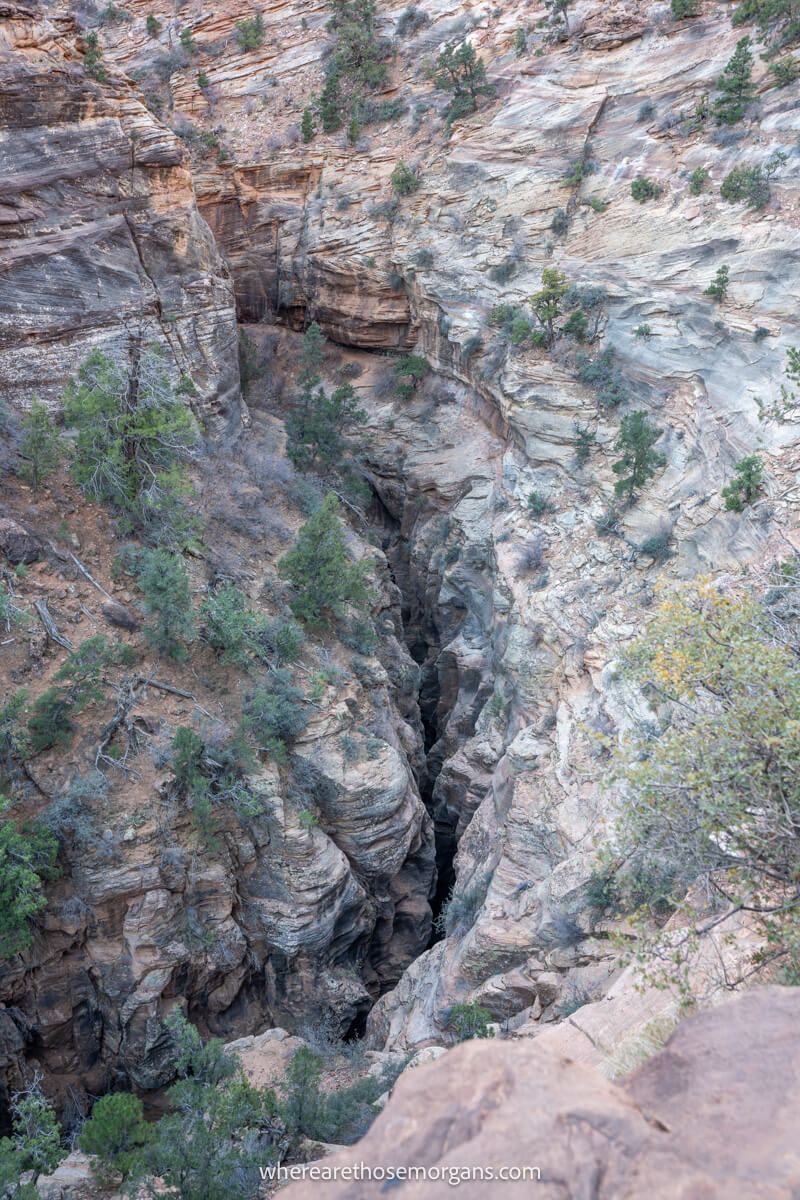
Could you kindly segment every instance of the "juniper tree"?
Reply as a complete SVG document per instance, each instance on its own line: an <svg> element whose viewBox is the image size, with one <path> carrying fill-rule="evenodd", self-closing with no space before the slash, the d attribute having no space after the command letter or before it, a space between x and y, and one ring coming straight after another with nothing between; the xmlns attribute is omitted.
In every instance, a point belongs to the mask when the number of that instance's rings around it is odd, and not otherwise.
<svg viewBox="0 0 800 1200"><path fill-rule="evenodd" d="M311 142L315 134L315 130L313 116L310 108L306 107L303 111L301 122L301 133L303 142L307 144Z"/></svg>
<svg viewBox="0 0 800 1200"><path fill-rule="evenodd" d="M37 1073L29 1084L12 1096L10 1110L12 1134L0 1140L0 1195L18 1200L38 1200L39 1192L36 1185L40 1175L50 1175L67 1152L62 1147L59 1127L54 1110L41 1091L40 1077ZM26 1184L21 1181L26 1173L30 1176Z"/></svg>
<svg viewBox="0 0 800 1200"><path fill-rule="evenodd" d="M737 123L744 117L747 107L756 98L752 82L753 56L751 52L751 39L746 36L739 40L734 53L717 81L717 89L720 94L713 104L712 110L717 123L731 125Z"/></svg>
<svg viewBox="0 0 800 1200"><path fill-rule="evenodd" d="M763 466L758 455L754 454L743 458L735 464L735 473L733 479L721 490L726 510L738 512L742 512L745 506L752 504L757 498L763 484Z"/></svg>
<svg viewBox="0 0 800 1200"><path fill-rule="evenodd" d="M606 858L617 865L619 887L647 909L679 903L691 883L711 905L706 919L687 906L688 923L680 922L682 932L646 938L644 950L651 962L660 949L668 981L673 982L693 944L727 912L746 907L766 938L765 958L775 956L790 969L793 983L800 979L800 853L796 831L800 806L800 742L796 736L800 689L796 635L752 596L725 592L710 582L692 585L663 601L644 635L623 658L622 670L652 698L653 718L629 734L615 752L610 781L624 795Z"/></svg>
<svg viewBox="0 0 800 1200"><path fill-rule="evenodd" d="M66 387L64 397L64 422L77 430L72 470L77 483L90 498L113 505L119 515L122 531L139 530L153 541L179 545L185 542L191 526L183 505L188 489L183 463L191 457L197 438L196 425L185 403L175 395L163 357L134 337L128 363L113 360L97 349L91 353Z"/></svg>
<svg viewBox="0 0 800 1200"><path fill-rule="evenodd" d="M652 449L663 432L650 423L645 412L637 411L623 417L620 424L620 431L613 447L622 455L611 467L618 478L615 484L615 494L631 501L647 482L666 461L664 455Z"/></svg>
<svg viewBox="0 0 800 1200"><path fill-rule="evenodd" d="M43 883L57 876L58 843L54 835L41 824L22 826L11 814L11 802L0 795L0 961L27 949L32 943L31 922L46 905Z"/></svg>
<svg viewBox="0 0 800 1200"><path fill-rule="evenodd" d="M160 549L147 551L143 556L137 579L143 594L142 607L149 620L144 627L145 636L157 652L178 661L183 661L189 656L185 644L193 639L195 632L188 575L182 559L178 555Z"/></svg>
<svg viewBox="0 0 800 1200"><path fill-rule="evenodd" d="M21 421L23 436L19 451L21 462L19 473L24 480L29 483L34 492L38 491L44 480L56 471L62 456L61 440L58 431L48 410L40 401L34 400L31 407Z"/></svg>
<svg viewBox="0 0 800 1200"><path fill-rule="evenodd" d="M365 579L371 564L366 562L353 563L348 556L339 515L339 506L335 495L329 492L320 508L301 529L294 547L279 563L280 574L292 584L296 593L291 605L294 614L308 625L324 628L343 616L350 607L364 607L371 596Z"/></svg>
<svg viewBox="0 0 800 1200"><path fill-rule="evenodd" d="M347 459L350 448L349 433L365 420L366 414L360 407L353 386L348 383L342 384L329 395L321 383L321 369L324 356L325 339L318 324L312 323L304 335L298 379L299 391L295 405L286 422L288 438L288 453L294 464L303 469L315 468L323 473L347 467Z"/></svg>
<svg viewBox="0 0 800 1200"><path fill-rule="evenodd" d="M145 1121L142 1101L132 1093L121 1092L106 1095L96 1101L89 1117L83 1126L78 1140L81 1150L95 1159L93 1168L99 1182L110 1187L114 1182L114 1174L120 1175L123 1180L140 1172L143 1164L143 1149L151 1138L153 1127Z"/></svg>
<svg viewBox="0 0 800 1200"><path fill-rule="evenodd" d="M710 297L718 302L722 302L726 297L729 285L729 269L727 265L722 265L717 271L714 279L710 285L705 289L703 294Z"/></svg>

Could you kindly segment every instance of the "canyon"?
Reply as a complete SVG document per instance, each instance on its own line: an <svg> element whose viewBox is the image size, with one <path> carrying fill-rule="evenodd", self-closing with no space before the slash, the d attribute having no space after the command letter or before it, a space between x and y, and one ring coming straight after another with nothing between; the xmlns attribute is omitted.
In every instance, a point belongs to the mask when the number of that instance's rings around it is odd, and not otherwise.
<svg viewBox="0 0 800 1200"><path fill-rule="evenodd" d="M204 459L192 467L207 530L189 565L193 594L226 577L271 617L282 611L278 563L306 517L307 486L286 458L285 418L307 327L315 321L326 336L325 382L351 381L365 414L359 440L364 502L346 506L350 555L374 561L373 645L310 637L300 667L316 687L311 718L292 746L291 769L263 760L247 780L262 809L244 823L225 811L214 852L204 851L171 787L168 740L179 724L231 729L249 684L202 647L186 665L143 664L142 678L169 680L173 692L145 683L135 710L140 752L85 800L94 830L68 840L33 946L0 967L0 1098L38 1068L63 1109L115 1087L159 1092L175 1070L163 1018L179 1007L206 1033L230 1040L279 1026L301 1034L318 1024L390 1055L448 1043L453 1004L481 1005L499 1030L551 1047L619 1075L621 1048L661 1020L670 1028L681 1006L655 989L640 995L618 952L628 924L593 912L586 887L620 796L605 785L605 739L648 719L645 701L615 668L620 651L641 632L660 589L701 576L763 579L770 564L799 551L797 411L762 420L781 400L787 351L800 343L798 89L777 87L756 55L757 121L715 129L694 118L737 46L729 5L703 1L688 21L647 0L571 4L567 38L551 37L541 4L429 0L411 34L397 34L405 5L379 4L379 31L394 40L383 101L396 106L348 140L345 131L301 140L301 115L321 86L330 36L325 2L266 0L262 43L243 50L236 33L250 6L129 0L121 17L0 1L0 392L14 411L40 398L58 413L65 383L92 349L124 357L134 334L160 346L204 431ZM43 601L73 642L107 627L99 596L130 607L134 584L116 571L112 521L64 476L44 500L7 475L0 514L32 538L22 599ZM553 351L512 344L491 321L498 304L523 307L553 266L596 301L597 342ZM614 383L658 425L665 464L634 503L612 514L619 417L577 361L612 348ZM494 94L449 129L426 66L445 43L468 37L486 63ZM73 751L41 754L29 768L22 806L31 818L91 768L105 709L88 713ZM41 691L54 677L62 653L38 630L1 649L4 687ZM753 954L753 932L742 922L724 930L695 978L703 1000L723 990L713 959L738 969ZM724 201L718 187L734 167L770 162L770 202L759 210ZM737 514L720 497L739 459L757 450L765 466L764 496ZM398 393L393 366L411 352L430 367L413 390ZM105 79L86 75L86 29L98 27ZM401 160L416 172L414 192L395 196L391 176ZM655 179L662 190L644 204L630 196L634 178ZM706 293L722 264L731 271L724 305ZM258 367L240 380L239 337ZM576 455L576 428L591 433L591 454ZM688 182L699 169L710 182L695 195ZM532 515L530 494L547 497L544 511Z"/></svg>

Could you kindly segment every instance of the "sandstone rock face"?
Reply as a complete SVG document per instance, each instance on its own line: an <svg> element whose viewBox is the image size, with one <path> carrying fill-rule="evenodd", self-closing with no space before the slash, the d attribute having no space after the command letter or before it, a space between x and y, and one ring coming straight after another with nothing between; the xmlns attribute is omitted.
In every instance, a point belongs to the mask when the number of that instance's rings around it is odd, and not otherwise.
<svg viewBox="0 0 800 1200"><path fill-rule="evenodd" d="M370 1182L361 1177L331 1181L329 1175L290 1185L285 1194L291 1200L316 1197L372 1200L400 1183L388 1182L391 1168L428 1168L429 1179L404 1178L401 1191L411 1197L446 1197L454 1192L450 1178L460 1179L458 1193L470 1198L497 1194L553 1198L592 1195L602 1200L688 1196L791 1199L800 1178L795 1113L800 1102L796 1024L800 1014L800 998L794 989L764 988L683 1022L664 1049L631 1077L616 1086L585 1066L547 1050L539 1039L531 1044L470 1041L430 1064L404 1074L370 1132L356 1147L343 1150L317 1166L330 1170L361 1165L386 1172ZM490 1181L478 1171L538 1166L540 1179Z"/></svg>
<svg viewBox="0 0 800 1200"><path fill-rule="evenodd" d="M220 424L238 420L239 409L235 322L230 278L213 239L197 208L184 151L175 134L154 120L128 81L116 75L100 84L85 76L72 18L4 2L0 12L0 387L6 398L24 406L33 395L57 405L67 378L93 348L124 353L134 328L163 347L176 376L190 376L198 390L198 412Z"/></svg>

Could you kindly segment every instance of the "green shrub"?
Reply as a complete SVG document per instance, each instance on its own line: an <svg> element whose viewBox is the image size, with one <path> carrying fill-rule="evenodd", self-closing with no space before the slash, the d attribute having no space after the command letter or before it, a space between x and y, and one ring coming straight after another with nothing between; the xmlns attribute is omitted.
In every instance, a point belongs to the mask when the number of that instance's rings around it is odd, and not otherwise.
<svg viewBox="0 0 800 1200"><path fill-rule="evenodd" d="M591 452L592 447L596 444L596 432L589 427L582 425L576 421L573 427L575 435L575 446L576 460L580 465L584 465L588 462Z"/></svg>
<svg viewBox="0 0 800 1200"><path fill-rule="evenodd" d="M365 579L372 563L366 562L353 563L349 560L343 535L337 498L329 493L318 510L301 529L293 549L280 562L279 569L282 576L290 581L296 593L291 606L296 617L305 623L324 629L340 618L353 606L361 607L369 602L370 592Z"/></svg>
<svg viewBox="0 0 800 1200"><path fill-rule="evenodd" d="M193 640L195 631L188 574L181 558L165 550L148 550L142 556L137 581L143 595L142 608L149 620L144 627L145 636L157 653L178 661L185 661L188 657L186 643Z"/></svg>
<svg viewBox="0 0 800 1200"><path fill-rule="evenodd" d="M115 1175L120 1175L124 1180L141 1169L143 1148L150 1139L152 1128L145 1120L142 1101L135 1094L123 1092L104 1096L95 1102L90 1116L81 1129L79 1144L82 1151L98 1160L93 1168L100 1182L112 1185Z"/></svg>
<svg viewBox="0 0 800 1200"><path fill-rule="evenodd" d="M35 399L21 422L23 437L19 452L22 464L18 473L31 487L34 492L38 491L43 481L56 471L62 456L62 447L58 431L47 408Z"/></svg>
<svg viewBox="0 0 800 1200"><path fill-rule="evenodd" d="M529 321L525 318L521 316L516 316L511 324L510 339L513 345L520 345L528 339L531 333L531 326Z"/></svg>
<svg viewBox="0 0 800 1200"><path fill-rule="evenodd" d="M430 365L424 357L412 354L404 356L397 360L394 367L394 373L396 381L395 391L399 398L406 400L410 399L416 390L419 384L427 375L430 371Z"/></svg>
<svg viewBox="0 0 800 1200"><path fill-rule="evenodd" d="M265 34L265 26L262 12L256 12L254 16L239 21L236 25L236 36L239 47L243 52L252 51L260 47L263 42Z"/></svg>
<svg viewBox="0 0 800 1200"><path fill-rule="evenodd" d="M648 537L642 541L638 548L640 553L656 561L662 561L669 556L672 537L670 530L662 530Z"/></svg>
<svg viewBox="0 0 800 1200"><path fill-rule="evenodd" d="M107 78L107 72L102 60L102 48L99 43L98 36L94 30L86 34L84 40L84 71L87 76L99 82L104 82Z"/></svg>
<svg viewBox="0 0 800 1200"><path fill-rule="evenodd" d="M692 195L696 196L703 193L710 179L710 174L707 168L703 167L699 167L692 171L689 181L689 189Z"/></svg>
<svg viewBox="0 0 800 1200"><path fill-rule="evenodd" d="M202 636L224 663L246 666L251 662L258 638L260 623L258 618L249 607L246 596L230 582L225 582L207 595L200 607L200 617L202 625Z"/></svg>
<svg viewBox="0 0 800 1200"><path fill-rule="evenodd" d="M637 202L642 203L652 199L658 198L662 195L663 189L660 185L646 177L639 175L631 184L631 195Z"/></svg>
<svg viewBox="0 0 800 1200"><path fill-rule="evenodd" d="M615 484L615 494L631 503L636 494L666 461L665 457L653 449L655 442L660 438L662 431L650 423L645 412L639 411L624 415L621 421L619 434L613 448L622 455L611 467L618 478Z"/></svg>
<svg viewBox="0 0 800 1200"><path fill-rule="evenodd" d="M192 531L192 523L185 510L184 501L188 487L181 463L191 455L198 437L194 421L184 402L175 396L163 359L155 351L134 347L130 364L117 363L98 350L91 352L64 393L64 421L77 431L72 469L76 481L89 498L112 504L119 514L123 533L137 528L154 541L183 545Z"/></svg>
<svg viewBox="0 0 800 1200"><path fill-rule="evenodd" d="M717 271L714 279L710 285L704 290L703 294L712 298L718 302L722 302L726 297L729 285L729 269L727 265L722 265Z"/></svg>
<svg viewBox="0 0 800 1200"><path fill-rule="evenodd" d="M307 144L311 142L315 135L315 129L312 112L310 108L306 107L303 111L301 122L301 133L303 142Z"/></svg>
<svg viewBox="0 0 800 1200"><path fill-rule="evenodd" d="M550 229L558 236L562 236L566 234L569 228L570 223L568 214L565 209L559 207L556 211L551 221Z"/></svg>
<svg viewBox="0 0 800 1200"><path fill-rule="evenodd" d="M671 9L673 17L677 20L681 20L695 17L700 14L700 5L699 0L671 0Z"/></svg>
<svg viewBox="0 0 800 1200"><path fill-rule="evenodd" d="M365 1077L346 1087L333 1091L322 1090L324 1058L304 1045L293 1056L283 1086L284 1099L280 1107L281 1115L292 1138L296 1141L304 1137L319 1141L351 1144L364 1135L377 1114L374 1102L390 1087L403 1063L394 1071Z"/></svg>
<svg viewBox="0 0 800 1200"><path fill-rule="evenodd" d="M179 39L182 49L189 55L194 56L198 51L198 46L193 36L193 31L189 26L180 31Z"/></svg>
<svg viewBox="0 0 800 1200"><path fill-rule="evenodd" d="M391 180L392 186L395 193L400 196L407 196L412 194L419 188L419 180L415 172L401 160L395 167L392 173Z"/></svg>
<svg viewBox="0 0 800 1200"><path fill-rule="evenodd" d="M741 167L733 168L724 179L719 193L723 199L731 203L743 201L751 208L755 210L761 210L768 204L771 197L771 190L769 182L761 167Z"/></svg>
<svg viewBox="0 0 800 1200"><path fill-rule="evenodd" d="M36 1075L32 1082L27 1084L24 1090L14 1093L10 1099L11 1137L0 1138L0 1194L20 1200L38 1200L37 1181L40 1175L50 1175L67 1152L62 1147L59 1127L53 1108L42 1094ZM30 1176L25 1184L21 1181L24 1175Z"/></svg>
<svg viewBox="0 0 800 1200"><path fill-rule="evenodd" d="M31 922L46 905L43 887L44 881L55 878L58 873L56 866L58 843L54 835L42 825L33 825L20 828L9 814L10 802L0 796L0 959L7 959L32 945Z"/></svg>
<svg viewBox="0 0 800 1200"><path fill-rule="evenodd" d="M527 52L527 33L525 27L520 27L516 29L515 38L515 52L517 57L520 58L524 56Z"/></svg>
<svg viewBox="0 0 800 1200"><path fill-rule="evenodd" d="M566 276L554 268L544 268L542 272L542 289L531 296L529 301L536 317L540 323L547 347L554 345L556 334L555 323L562 314L565 298L570 286Z"/></svg>
<svg viewBox="0 0 800 1200"><path fill-rule="evenodd" d="M594 212L602 214L608 209L610 202L597 196L591 196L588 201L589 205Z"/></svg>
<svg viewBox="0 0 800 1200"><path fill-rule="evenodd" d="M409 6L402 13L397 24L396 33L399 38L412 36L430 24L431 18L425 11L415 6Z"/></svg>
<svg viewBox="0 0 800 1200"><path fill-rule="evenodd" d="M434 264L434 256L432 251L428 249L423 249L416 252L413 261L418 268L425 269L431 268Z"/></svg>
<svg viewBox="0 0 800 1200"><path fill-rule="evenodd" d="M148 14L145 21L147 35L153 38L157 37L161 30L161 25L158 19L152 14Z"/></svg>
<svg viewBox="0 0 800 1200"><path fill-rule="evenodd" d="M577 356L577 370L579 381L595 388L598 406L603 409L615 408L628 399L628 388L623 376L615 361L615 352L613 347L609 346L596 358L592 359L583 353Z"/></svg>
<svg viewBox="0 0 800 1200"><path fill-rule="evenodd" d="M553 511L553 506L550 500L542 493L536 490L532 490L527 497L527 507L529 515L535 518L539 518Z"/></svg>
<svg viewBox="0 0 800 1200"><path fill-rule="evenodd" d="M795 82L800 78L800 62L796 59L788 56L771 65L769 69L774 79L774 85L779 88L789 86Z"/></svg>
<svg viewBox="0 0 800 1200"><path fill-rule="evenodd" d="M649 340L652 336L652 329L650 325L646 323L642 323L635 328L633 332L634 336L637 340Z"/></svg>
<svg viewBox="0 0 800 1200"><path fill-rule="evenodd" d="M332 14L327 26L334 39L333 49L328 59L324 84L318 103L318 109L323 132L330 133L340 129L346 117L358 125L359 117L363 110L365 93L384 87L387 79L387 68L384 61L390 47L378 37L376 18L376 5L374 0L329 0Z"/></svg>
<svg viewBox="0 0 800 1200"><path fill-rule="evenodd" d="M491 1021L491 1015L488 1010L481 1006L476 1002L470 1003L458 1003L451 1006L448 1016L447 1024L448 1028L452 1029L458 1042L462 1042L474 1038L487 1038L492 1036L488 1026Z"/></svg>
<svg viewBox="0 0 800 1200"><path fill-rule="evenodd" d="M762 488L764 480L763 465L758 455L754 454L743 458L735 464L735 474L731 482L722 488L722 496L725 502L725 509L731 511L742 512L745 506L750 505L755 502Z"/></svg>
<svg viewBox="0 0 800 1200"><path fill-rule="evenodd" d="M433 73L433 81L437 88L448 92L453 96L444 115L448 125L463 116L476 111L479 97L494 95L494 88L487 81L485 65L470 42L465 41L458 45L454 43L446 46L438 56Z"/></svg>
<svg viewBox="0 0 800 1200"><path fill-rule="evenodd" d="M732 125L742 120L749 105L756 98L752 80L753 57L751 51L751 39L746 36L739 40L734 53L717 81L717 88L720 94L712 106L712 112L718 124Z"/></svg>
<svg viewBox="0 0 800 1200"><path fill-rule="evenodd" d="M265 683L257 687L247 701L244 710L244 726L256 743L259 750L269 754L281 761L285 758L287 745L302 732L308 722L309 716L304 693L292 683L291 675L284 669L276 669Z"/></svg>

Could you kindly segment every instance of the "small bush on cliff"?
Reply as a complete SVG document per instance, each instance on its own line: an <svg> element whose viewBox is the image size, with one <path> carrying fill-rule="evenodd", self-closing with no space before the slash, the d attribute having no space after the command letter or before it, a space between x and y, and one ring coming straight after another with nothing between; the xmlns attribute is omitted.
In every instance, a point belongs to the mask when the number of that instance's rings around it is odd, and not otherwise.
<svg viewBox="0 0 800 1200"><path fill-rule="evenodd" d="M194 639L195 631L188 575L181 557L164 550L149 550L143 554L137 580L143 594L142 608L149 619L144 627L145 636L157 653L178 661L185 661L188 656L186 644Z"/></svg>
<svg viewBox="0 0 800 1200"><path fill-rule="evenodd" d="M728 202L733 203L742 201L754 210L760 210L766 207L771 197L769 178L760 166L747 167L743 166L735 168L727 174L720 188L720 196Z"/></svg>
<svg viewBox="0 0 800 1200"><path fill-rule="evenodd" d="M405 162L401 161L396 166L392 172L391 181L394 192L400 196L407 196L412 194L418 190L419 186L419 180L415 171L408 167Z"/></svg>
<svg viewBox="0 0 800 1200"><path fill-rule="evenodd" d="M544 268L542 272L542 288L530 297L531 306L544 334L545 344L549 347L553 345L556 335L555 323L563 313L564 299L570 287L568 277L554 268Z"/></svg>
<svg viewBox="0 0 800 1200"><path fill-rule="evenodd" d="M416 390L419 384L430 372L430 365L424 357L417 355L407 355L398 359L394 367L395 382L395 391L400 399L409 400Z"/></svg>
<svg viewBox="0 0 800 1200"><path fill-rule="evenodd" d="M123 1180L141 1170L143 1148L150 1139L153 1127L144 1120L142 1101L135 1094L122 1092L101 1097L93 1106L91 1115L82 1128L78 1143L83 1152L94 1157L93 1170L100 1185L112 1186L115 1176L121 1176Z"/></svg>
<svg viewBox="0 0 800 1200"><path fill-rule="evenodd" d="M19 451L21 462L19 474L31 487L34 492L38 491L45 479L56 471L62 456L62 446L58 431L48 410L41 402L34 400L30 409L23 418L21 424L23 436Z"/></svg>
<svg viewBox="0 0 800 1200"><path fill-rule="evenodd" d="M663 193L663 188L653 180L643 176L638 176L631 184L631 195L637 202L642 203L652 199L658 198Z"/></svg>
<svg viewBox="0 0 800 1200"><path fill-rule="evenodd" d="M462 1042L474 1038L487 1038L491 1036L491 1032L488 1027L492 1019L489 1011L476 1002L455 1004L451 1007L448 1018L448 1028L452 1029L458 1042Z"/></svg>
<svg viewBox="0 0 800 1200"><path fill-rule="evenodd" d="M618 478L615 484L615 495L631 502L647 482L666 461L664 455L652 449L663 432L650 423L645 413L638 410L622 418L619 434L614 447L622 456L613 464L612 469Z"/></svg>
<svg viewBox="0 0 800 1200"><path fill-rule="evenodd" d="M244 19L236 24L236 37L240 49L245 52L252 51L260 47L263 42L265 34L265 25L262 13L257 11L254 16Z"/></svg>
<svg viewBox="0 0 800 1200"><path fill-rule="evenodd" d="M10 802L0 796L0 959L6 959L28 948L32 944L31 922L46 905L42 882L57 876L56 862L58 850L57 840L50 831L39 825L20 827L10 814Z"/></svg>
<svg viewBox="0 0 800 1200"><path fill-rule="evenodd" d="M710 297L720 304L726 297L729 285L729 269L726 264L717 269L714 279L710 285L704 290L703 294Z"/></svg>
<svg viewBox="0 0 800 1200"><path fill-rule="evenodd" d="M329 394L321 383L321 373L326 341L318 324L312 323L304 335L298 379L299 390L286 423L288 439L288 454L295 466L304 470L315 469L322 473L337 472L350 476L351 432L365 422L366 413L359 407L355 390L349 382L343 383Z"/></svg>
<svg viewBox="0 0 800 1200"><path fill-rule="evenodd" d="M691 194L696 196L702 194L706 187L710 178L710 174L707 168L703 167L699 167L692 171L689 180L689 189Z"/></svg>
<svg viewBox="0 0 800 1200"><path fill-rule="evenodd" d="M789 86L795 82L800 78L800 62L796 59L788 56L769 66L769 70L774 80L774 86L778 88Z"/></svg>
<svg viewBox="0 0 800 1200"><path fill-rule="evenodd" d="M681 20L695 17L699 15L700 11L700 5L699 0L671 0L671 9L673 17L677 20Z"/></svg>
<svg viewBox="0 0 800 1200"><path fill-rule="evenodd" d="M311 142L315 135L315 129L313 115L310 108L306 107L303 111L301 123L301 134L303 142L307 144Z"/></svg>
<svg viewBox="0 0 800 1200"><path fill-rule="evenodd" d="M146 21L146 32L149 37L156 38L161 31L161 24L153 14L148 14Z"/></svg>
<svg viewBox="0 0 800 1200"><path fill-rule="evenodd" d="M85 34L84 45L84 70L87 76L99 82L104 82L107 78L107 72L102 60L102 48L99 43L98 36L94 30Z"/></svg>
<svg viewBox="0 0 800 1200"><path fill-rule="evenodd" d="M280 1107L281 1115L291 1136L296 1140L303 1137L342 1144L351 1144L364 1135L377 1114L374 1103L393 1083L396 1073L365 1077L346 1087L330 1092L322 1090L324 1058L307 1047L301 1047L293 1056L283 1086L284 1100Z"/></svg>
<svg viewBox="0 0 800 1200"><path fill-rule="evenodd" d="M36 753L58 746L65 746L70 743L73 733L72 717L102 696L101 677L103 669L117 658L117 654L103 636L95 636L83 642L78 649L70 653L54 677L62 686L51 686L36 699L28 725L28 737L31 750Z"/></svg>
<svg viewBox="0 0 800 1200"><path fill-rule="evenodd" d="M753 454L743 458L735 464L735 474L732 480L721 490L726 510L738 512L742 512L745 506L753 504L762 489L764 477L763 466L758 455Z"/></svg>
<svg viewBox="0 0 800 1200"><path fill-rule="evenodd" d="M485 63L477 55L471 43L465 41L458 45L452 44L445 47L437 58L432 79L437 88L451 93L452 98L445 112L445 118L448 124L476 110L480 96L492 96L495 88L487 81Z"/></svg>
<svg viewBox="0 0 800 1200"><path fill-rule="evenodd" d="M92 499L111 504L119 514L121 531L140 530L150 541L182 546L192 534L192 523L184 508L188 487L182 465L192 454L197 438L196 426L187 406L175 394L162 356L134 339L129 363L116 362L98 350L91 352L64 392L64 422L77 430L72 470L79 487Z"/></svg>
<svg viewBox="0 0 800 1200"><path fill-rule="evenodd" d="M260 629L263 623L249 607L246 596L230 582L225 582L206 596L200 607L202 637L215 651L224 663L242 666L248 666L258 649Z"/></svg>
<svg viewBox="0 0 800 1200"><path fill-rule="evenodd" d="M18 1200L38 1200L39 1193L36 1185L39 1176L51 1174L65 1155L61 1142L60 1131L54 1110L42 1093L37 1072L32 1081L22 1090L12 1095L10 1109L12 1136L0 1138L0 1195ZM27 1183L22 1183L22 1177L29 1173L30 1177Z"/></svg>
<svg viewBox="0 0 800 1200"><path fill-rule="evenodd" d="M276 669L262 685L258 686L246 702L244 710L244 727L255 742L259 750L281 761L285 760L287 744L300 734L308 723L309 715L304 693L293 684L291 674L284 669Z"/></svg>

